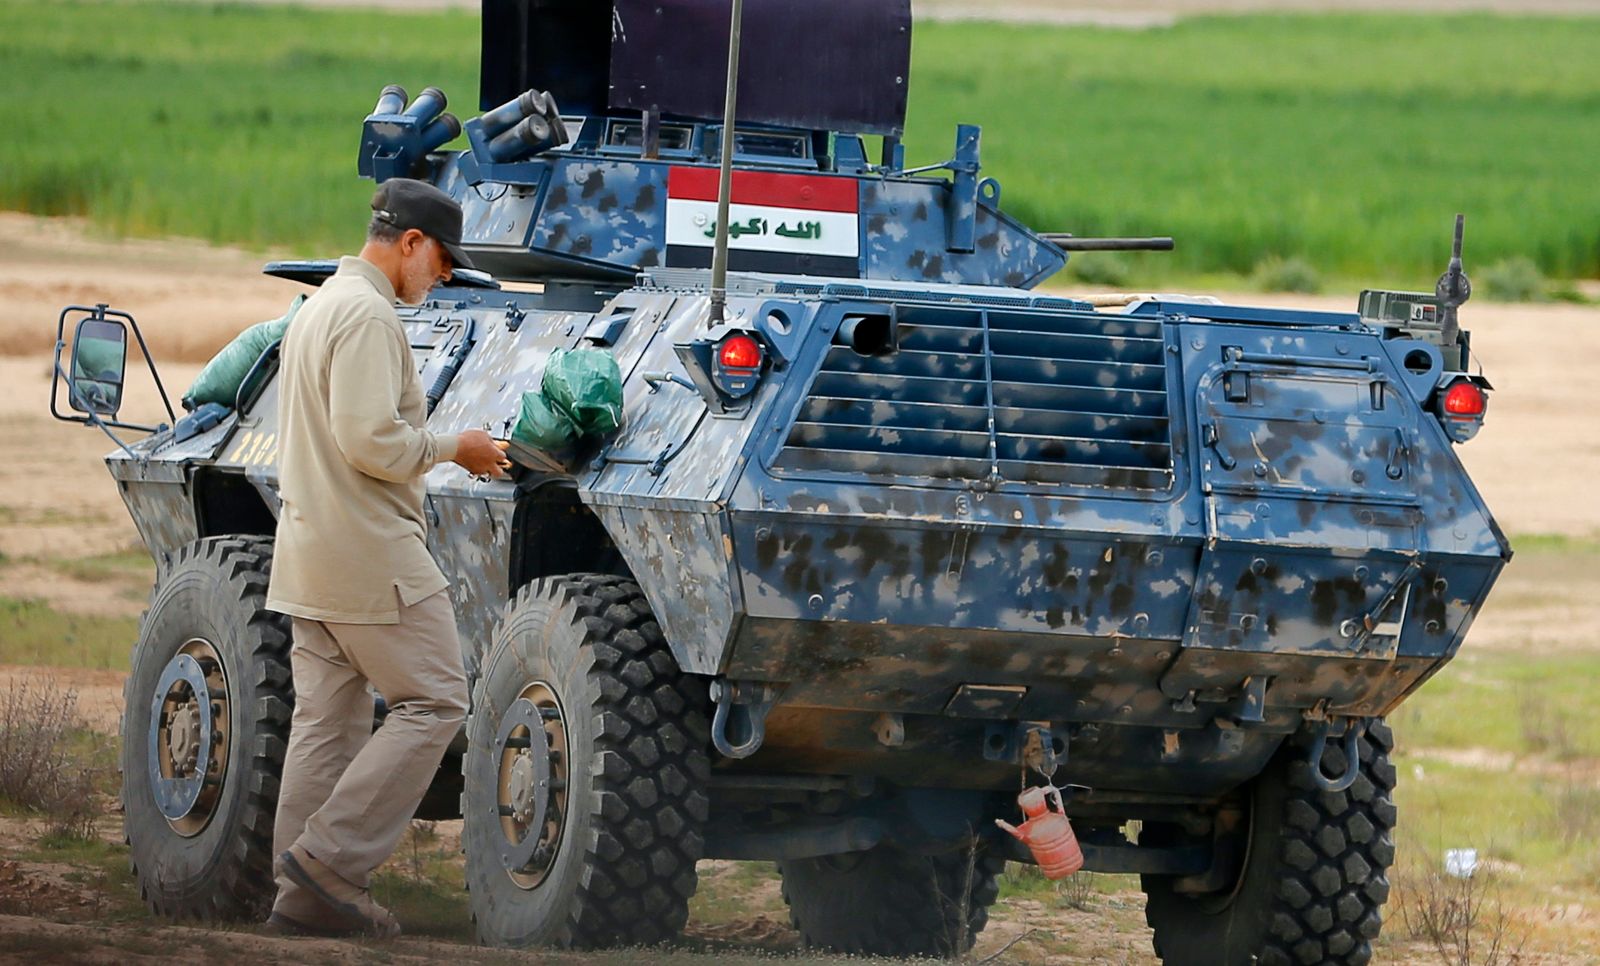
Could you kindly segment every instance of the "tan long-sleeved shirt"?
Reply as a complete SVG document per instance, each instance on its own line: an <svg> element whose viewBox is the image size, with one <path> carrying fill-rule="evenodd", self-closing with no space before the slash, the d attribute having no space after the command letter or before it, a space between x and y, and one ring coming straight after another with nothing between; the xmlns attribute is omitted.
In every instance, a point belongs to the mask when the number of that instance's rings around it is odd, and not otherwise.
<svg viewBox="0 0 1600 966"><path fill-rule="evenodd" d="M289 615L328 622L372 624L398 622L398 600L410 606L448 586L425 544L424 475L436 464L454 458L457 438L426 432L424 397L405 332L394 309L395 289L379 268L358 257L343 257L335 274L305 303L289 327L283 343L279 376L279 454L281 507L267 607Z"/></svg>

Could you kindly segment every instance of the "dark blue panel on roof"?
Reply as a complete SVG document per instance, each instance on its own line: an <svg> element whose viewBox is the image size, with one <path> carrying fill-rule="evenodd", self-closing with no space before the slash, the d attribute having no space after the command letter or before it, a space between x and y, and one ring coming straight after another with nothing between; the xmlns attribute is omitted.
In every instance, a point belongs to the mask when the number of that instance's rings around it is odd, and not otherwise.
<svg viewBox="0 0 1600 966"><path fill-rule="evenodd" d="M667 115L718 121L723 112L730 3L726 0L618 0L613 4L567 0L484 0L480 106L487 110L530 88L551 91L565 114L597 114L610 108L634 110L656 109ZM911 17L909 0L746 0L741 35L739 122L811 129L898 135L903 130L910 56Z"/></svg>

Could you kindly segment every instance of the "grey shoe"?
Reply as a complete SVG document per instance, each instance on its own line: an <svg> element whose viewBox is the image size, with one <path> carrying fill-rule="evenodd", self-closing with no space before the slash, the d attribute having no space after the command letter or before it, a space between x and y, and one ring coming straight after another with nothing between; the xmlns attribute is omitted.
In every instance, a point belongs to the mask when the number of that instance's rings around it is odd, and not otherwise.
<svg viewBox="0 0 1600 966"><path fill-rule="evenodd" d="M352 924L344 913L330 906L304 888L287 881L285 875L279 874L280 890L263 929L270 934L292 936L341 937L364 935L365 930ZM281 863L275 862L275 872L282 872Z"/></svg>
<svg viewBox="0 0 1600 966"><path fill-rule="evenodd" d="M297 844L277 857L274 871L304 889L327 907L328 916L310 924L287 909L281 912L275 908L274 915L282 925L326 929L343 929L380 938L395 938L401 934L400 924L391 913L372 899L369 890L355 886Z"/></svg>

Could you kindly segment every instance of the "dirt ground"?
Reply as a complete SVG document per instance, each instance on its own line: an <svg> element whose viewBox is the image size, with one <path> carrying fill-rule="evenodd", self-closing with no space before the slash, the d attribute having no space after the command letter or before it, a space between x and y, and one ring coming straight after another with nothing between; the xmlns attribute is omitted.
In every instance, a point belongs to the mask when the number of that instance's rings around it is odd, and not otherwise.
<svg viewBox="0 0 1600 966"><path fill-rule="evenodd" d="M73 222L0 215L0 597L39 599L66 613L136 616L143 605L137 595L108 593L105 581L62 572L50 562L136 550L137 536L100 460L112 445L95 430L55 423L48 414L53 325L61 304L105 301L140 318L175 403L205 357L244 326L279 314L301 286L258 274L268 256L181 242L120 242L98 239ZM1459 451L1508 533L1600 537L1600 503L1589 488L1600 475L1600 428L1588 398L1593 359L1600 355L1600 310L1566 305L1510 306L1473 301L1463 313L1477 353L1496 389L1484 432ZM0 963L68 958L74 962L213 961L222 956L297 962L418 962L449 957L471 962L507 962L508 955L418 938L367 950L353 944L279 940L246 931L199 932L106 913L107 872L89 874L71 861L42 861L22 847L42 833L30 820L0 816ZM974 955L980 960L1019 940L999 961L1151 963L1138 892L1114 888L1094 898L1092 911L1059 908L1026 894L1000 904ZM1594 650L1600 640L1600 568L1556 570L1533 558L1513 562L1473 632L1471 647ZM736 911L691 927L686 963L712 951L721 963L796 948L770 876L749 878L740 863L705 863L707 888ZM0 666L0 688L44 675L78 692L79 707L93 726L114 735L122 704L120 673ZM131 377L125 416L159 418L160 402L147 378ZM1250 302L1339 309L1354 304L1352 294L1339 297L1238 296ZM1387 961L1426 962L1425 954L1391 945ZM1498 760L1476 765L1512 773L1518 763ZM107 842L121 840L113 815L102 830Z"/></svg>

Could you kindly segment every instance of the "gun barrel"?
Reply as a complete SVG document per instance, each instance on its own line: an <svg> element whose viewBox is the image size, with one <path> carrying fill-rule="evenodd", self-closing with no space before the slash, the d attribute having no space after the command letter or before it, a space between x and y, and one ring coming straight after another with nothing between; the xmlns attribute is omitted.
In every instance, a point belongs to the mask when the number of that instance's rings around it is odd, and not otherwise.
<svg viewBox="0 0 1600 966"><path fill-rule="evenodd" d="M1170 237L1111 237L1097 238L1077 237L1064 233L1043 233L1042 237L1064 251L1169 251L1174 249L1174 240Z"/></svg>

